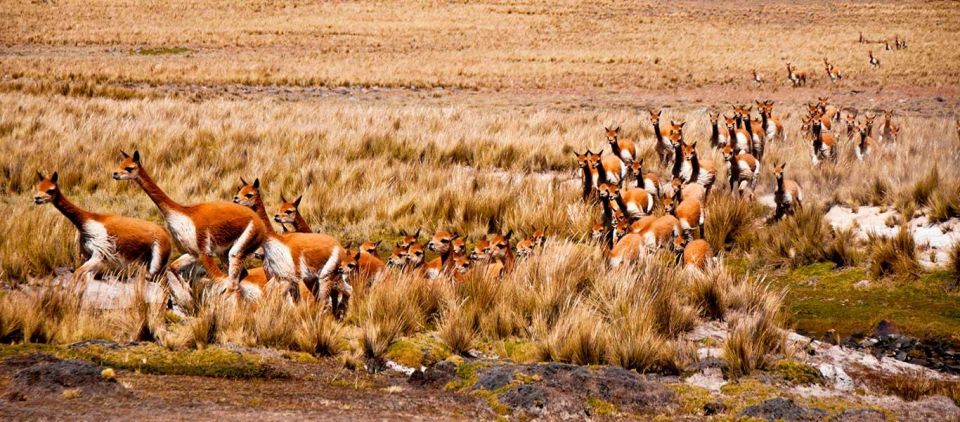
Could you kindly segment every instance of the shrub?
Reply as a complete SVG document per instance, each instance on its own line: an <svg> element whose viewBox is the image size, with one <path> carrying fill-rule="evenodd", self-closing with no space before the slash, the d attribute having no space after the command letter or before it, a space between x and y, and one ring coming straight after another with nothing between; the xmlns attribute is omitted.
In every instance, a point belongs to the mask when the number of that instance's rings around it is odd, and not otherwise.
<svg viewBox="0 0 960 422"><path fill-rule="evenodd" d="M912 234L907 228L901 227L897 235L890 238L871 234L868 241L870 245L870 275L875 279L886 277L893 277L903 280L914 279L919 276L921 269L917 256L916 247Z"/></svg>
<svg viewBox="0 0 960 422"><path fill-rule="evenodd" d="M822 260L825 256L829 230L823 219L824 213L821 207L807 206L792 215L780 220L761 232L758 242L758 252L762 258L775 265L783 265L795 267L811 264Z"/></svg>
<svg viewBox="0 0 960 422"><path fill-rule="evenodd" d="M857 241L852 228L848 229L832 229L832 239L825 251L825 259L835 263L838 268L843 267L852 267L857 265L862 259L862 252L856 246Z"/></svg>
<svg viewBox="0 0 960 422"><path fill-rule="evenodd" d="M755 201L742 200L732 195L723 195L716 193L709 198L707 208L710 217L706 219L704 229L704 237L715 251L729 250L737 244L740 248L749 249L752 243L751 239L759 228L758 223L766 211L765 207Z"/></svg>
<svg viewBox="0 0 960 422"><path fill-rule="evenodd" d="M452 353L463 355L468 353L472 346L476 335L476 332L472 322L464 311L463 302L452 302L448 304L443 313L438 327L439 335L442 342L449 348Z"/></svg>

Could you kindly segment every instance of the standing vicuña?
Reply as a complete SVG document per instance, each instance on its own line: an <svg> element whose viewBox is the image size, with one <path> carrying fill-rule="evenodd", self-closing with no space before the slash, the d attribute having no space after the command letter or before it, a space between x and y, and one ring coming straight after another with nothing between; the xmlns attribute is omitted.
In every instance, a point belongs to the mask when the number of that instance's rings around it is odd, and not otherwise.
<svg viewBox="0 0 960 422"><path fill-rule="evenodd" d="M805 71L799 70L792 66L792 64L788 62L786 65L787 69L787 74L788 80L790 80L794 87L802 86L806 85L807 79L807 74Z"/></svg>
<svg viewBox="0 0 960 422"><path fill-rule="evenodd" d="M784 178L785 163L774 166L774 172L776 179L776 185L774 197L776 206L775 219L780 219L786 214L793 214L796 208L802 209L803 194L801 188L795 181Z"/></svg>

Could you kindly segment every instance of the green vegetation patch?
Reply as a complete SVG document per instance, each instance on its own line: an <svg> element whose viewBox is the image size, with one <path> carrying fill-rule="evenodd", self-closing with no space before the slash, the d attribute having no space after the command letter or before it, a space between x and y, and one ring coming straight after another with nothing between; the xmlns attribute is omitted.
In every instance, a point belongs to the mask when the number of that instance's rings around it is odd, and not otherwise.
<svg viewBox="0 0 960 422"><path fill-rule="evenodd" d="M869 333L881 319L893 320L905 334L920 337L942 337L960 341L960 294L951 290L952 273L944 271L924 272L917 280L899 283L870 281L867 287L854 287L858 282L869 278L865 270L861 268L836 269L833 263L816 263L778 274L773 274L768 278L774 288L788 288L786 303L792 321L799 331L819 337L833 328L841 337L860 331Z"/></svg>
<svg viewBox="0 0 960 422"><path fill-rule="evenodd" d="M818 369L810 365L804 363L791 360L779 360L773 367L772 371L782 377L788 382L794 385L807 385L816 384L823 385L825 380Z"/></svg>
<svg viewBox="0 0 960 422"><path fill-rule="evenodd" d="M450 352L439 339L428 333L419 333L418 335L403 338L390 345L386 352L385 357L390 360L405 366L415 368L432 365L445 359L450 356Z"/></svg>
<svg viewBox="0 0 960 422"><path fill-rule="evenodd" d="M715 400L709 390L702 387L679 383L671 383L665 385L669 388L676 394L685 414L698 415L703 415L703 410L705 405Z"/></svg>
<svg viewBox="0 0 960 422"><path fill-rule="evenodd" d="M722 400L732 414L738 413L745 408L751 406L759 404L765 401L776 397L783 396L782 391L776 387L768 384L765 384L755 378L742 378L738 381L721 386Z"/></svg>
<svg viewBox="0 0 960 422"><path fill-rule="evenodd" d="M474 385L478 380L477 371L485 366L478 362L463 362L462 359L455 359L454 362L458 364L456 373L457 378L449 382L445 387L448 390L460 390Z"/></svg>
<svg viewBox="0 0 960 422"><path fill-rule="evenodd" d="M590 410L590 415L601 416L607 416L616 414L618 411L617 407L612 403L595 397L591 397L587 399L587 405Z"/></svg>
<svg viewBox="0 0 960 422"><path fill-rule="evenodd" d="M126 348L113 350L97 346L91 346L80 349L81 355L101 365L121 369L132 370L150 374L167 375L188 375L244 379L257 378L282 378L287 375L279 370L265 357L253 356L216 347L209 347L197 350L179 351L171 351L154 344L144 344Z"/></svg>
<svg viewBox="0 0 960 422"><path fill-rule="evenodd" d="M79 359L91 361L100 365L113 368L160 375L187 375L244 379L261 378L282 378L287 375L276 368L271 359L232 351L216 347L210 347L199 350L172 351L152 343L145 343L129 347L119 347L115 348L98 345L92 345L73 349L61 346L34 344L0 345L0 359L16 356L23 356L38 352L47 353L62 359Z"/></svg>
<svg viewBox="0 0 960 422"><path fill-rule="evenodd" d="M541 347L539 343L527 339L513 338L506 339L489 342L478 342L476 346L478 350L485 353L494 354L502 358L516 362L526 364L539 362L541 357Z"/></svg>

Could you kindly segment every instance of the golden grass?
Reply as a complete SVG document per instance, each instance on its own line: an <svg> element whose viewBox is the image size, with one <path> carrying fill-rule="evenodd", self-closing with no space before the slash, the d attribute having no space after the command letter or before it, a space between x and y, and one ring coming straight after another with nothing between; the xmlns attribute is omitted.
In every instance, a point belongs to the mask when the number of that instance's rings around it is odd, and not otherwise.
<svg viewBox="0 0 960 422"><path fill-rule="evenodd" d="M917 209L937 222L958 215L956 155L960 154L952 120L927 95L955 96L960 79L959 10L951 4L768 4L757 18L738 4L550 3L435 4L414 2L290 4L205 1L182 14L184 3L94 3L66 0L55 5L20 3L0 7L0 54L0 214L0 281L12 285L42 284L56 267L78 265L73 227L51 207L31 204L36 170L59 171L63 192L86 209L161 221L155 207L135 185L109 180L120 150L140 149L145 167L172 197L185 203L230 199L240 177L261 178L270 212L280 196L305 195L301 211L314 228L349 242L396 239L400 230L451 229L475 241L494 219L504 231L545 227L551 239L541 255L521 262L501 280L484 276L481 265L461 280L426 280L418 274L396 274L374 286L357 285L343 322L316 304L291 305L270 293L256 304L233 303L208 293L205 283L194 283L196 301L182 320L164 320L158 307L138 300L130 311L106 312L82 309L74 292L48 287L13 289L0 296L0 340L63 343L89 338L151 340L174 350L220 344L258 345L342 357L353 365L363 355L370 370L380 369L391 345L404 337L435 334L451 351L464 354L480 343L530 343L538 358L587 364L614 364L641 371L676 371L691 355L681 336L703 319L725 319L732 330L723 352L735 377L769 365L769 353L782 351L782 294L768 290L761 280L735 278L721 265L700 276L675 269L666 253L648 257L638 266L610 272L599 249L582 241L600 211L581 202L572 152L606 147L601 129L614 123L637 142L639 156L664 179L669 171L653 167L653 134L643 108L666 106L664 120L686 120L685 138L699 142L700 157L719 164L718 182L707 205L706 237L715 250L763 264L795 266L825 260L853 266L862 259L850 232L832 232L821 219L826 208L835 204L896 206L908 217ZM787 174L804 188L804 211L775 223L764 222L769 209L729 197L721 155L708 149L707 109L729 112L731 103L774 97L787 141L768 144L756 195L763 198L774 190L769 163L788 161ZM839 139L839 161L814 168L799 130L804 104L820 95L837 96L836 104L861 114L896 105L901 139L860 163L853 157L853 142ZM895 261L906 243L894 238L869 249L873 265ZM813 74L809 88L787 89L783 74L787 60ZM898 34L911 42L907 50L883 53L881 44L856 44L860 30L873 42ZM834 86L821 75L823 56L842 68L846 80ZM865 53L871 47L884 60L881 70L870 70ZM757 89L748 78L755 67L769 82ZM899 263L883 274L915 271Z"/></svg>
<svg viewBox="0 0 960 422"><path fill-rule="evenodd" d="M54 267L76 265L72 228L51 206L37 207L30 201L36 170L60 170L62 190L78 204L91 210L159 220L157 210L134 184L112 181L109 176L120 150L141 149L146 167L173 198L186 203L231 198L240 177L261 177L269 209L276 206L279 195L305 194L301 210L314 229L332 233L344 240L391 239L400 229L448 227L472 238L485 233L487 222L496 216L504 228L524 229L543 224L555 236L577 238L587 232L598 211L579 202L572 150L600 149L604 121L624 121L625 135L638 136L644 156L651 157L653 147L648 125L635 114L622 111L562 111L517 112L510 109L350 103L335 100L317 103L277 103L251 100L192 102L176 99L121 100L9 94L0 94L0 104L6 112L0 118L0 187L7 194L0 204L3 214L25 217L0 220L0 229L12 235L0 237L0 265L6 278L16 280L48 274ZM787 175L802 184L807 205L856 203L863 198L860 180L889 180L888 206L897 198L911 198L915 182L926 179L913 168L916 161L937 163L941 180L960 180L948 157L960 152L960 144L938 142L950 128L937 118L907 117L897 119L904 128L898 145L869 158L886 166L852 161L851 145L841 145L841 163L814 168L807 157L808 145L798 138L795 116L784 121L789 141L767 147L772 161L791 159ZM745 242L764 231L749 221L764 212L754 204L733 206L719 188L708 207L707 236L715 249ZM667 118L688 121L685 132L691 141L709 134L705 115L696 109L669 110ZM951 202L948 192L954 183L943 182L935 186L932 203ZM772 191L772 178L764 170L757 193L760 197ZM720 162L719 155L700 146L702 156ZM798 115L789 105L779 112Z"/></svg>
<svg viewBox="0 0 960 422"><path fill-rule="evenodd" d="M788 60L811 74L813 86L831 86L822 69L824 56L843 70L846 85L952 86L960 77L955 65L960 57L953 40L960 27L960 12L948 2L915 4L845 2L840 4L779 2L763 6L762 14L749 4L680 3L669 7L653 2L595 2L449 3L414 2L293 4L277 2L246 4L212 0L189 4L173 1L150 4L67 0L54 5L28 2L7 4L0 13L0 19L11 24L0 28L0 46L11 52L0 65L0 72L20 79L73 80L120 84L241 84L256 85L511 88L669 88L726 85L752 89L751 70L755 68L772 84L786 86L785 65ZM894 52L883 51L882 43L857 44L860 30L871 42L905 36L911 47ZM870 68L866 50L873 49L883 62L881 69ZM746 60L738 55L745 49L758 52Z"/></svg>

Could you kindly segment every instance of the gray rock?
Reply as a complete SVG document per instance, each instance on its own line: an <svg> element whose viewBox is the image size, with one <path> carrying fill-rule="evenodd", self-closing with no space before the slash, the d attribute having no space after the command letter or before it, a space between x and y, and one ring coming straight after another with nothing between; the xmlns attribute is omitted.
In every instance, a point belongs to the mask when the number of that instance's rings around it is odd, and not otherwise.
<svg viewBox="0 0 960 422"><path fill-rule="evenodd" d="M676 405L677 397L672 391L659 382L623 368L606 366L594 368L561 363L549 363L529 365L500 364L485 367L478 370L478 380L472 389L503 392L496 398L520 417L542 417L548 419L581 419L593 416L593 409L587 402L593 398L611 403L617 410L633 414L649 413Z"/></svg>
<svg viewBox="0 0 960 422"><path fill-rule="evenodd" d="M437 388L445 386L449 382L453 380L456 376L457 365L448 361L441 361L423 370L418 369L411 374L408 380L410 384L421 387L432 387Z"/></svg>
<svg viewBox="0 0 960 422"><path fill-rule="evenodd" d="M810 408L803 406L797 404L791 400L778 397L747 408L742 411L738 416L746 416L764 419L768 421L782 420L787 422L794 421L818 421L826 418L827 414L824 410Z"/></svg>
<svg viewBox="0 0 960 422"><path fill-rule="evenodd" d="M885 415L880 411L872 409L848 409L835 417L833 420L847 422L882 422L886 420Z"/></svg>

